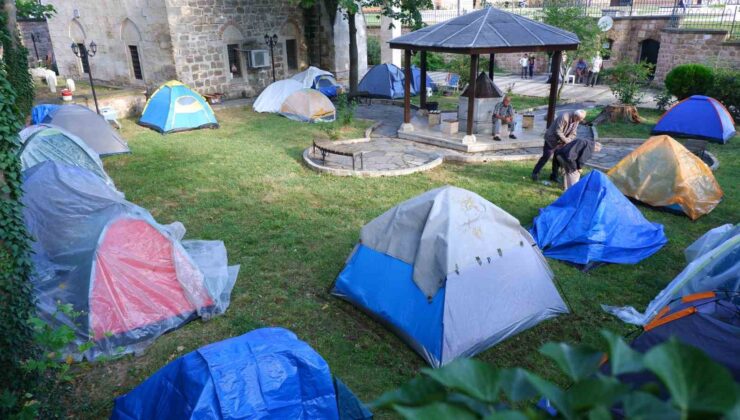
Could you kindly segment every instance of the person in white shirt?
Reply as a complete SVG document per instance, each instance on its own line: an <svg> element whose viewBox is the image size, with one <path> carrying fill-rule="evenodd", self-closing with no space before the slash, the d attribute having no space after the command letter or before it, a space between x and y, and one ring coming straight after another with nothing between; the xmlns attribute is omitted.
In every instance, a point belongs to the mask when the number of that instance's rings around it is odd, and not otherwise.
<svg viewBox="0 0 740 420"><path fill-rule="evenodd" d="M521 69L521 78L525 79L527 78L529 62L528 54L524 54L520 59L519 62Z"/></svg>
<svg viewBox="0 0 740 420"><path fill-rule="evenodd" d="M596 84L598 79L599 73L602 67L603 61L598 53L592 60L591 67L586 85L592 87Z"/></svg>

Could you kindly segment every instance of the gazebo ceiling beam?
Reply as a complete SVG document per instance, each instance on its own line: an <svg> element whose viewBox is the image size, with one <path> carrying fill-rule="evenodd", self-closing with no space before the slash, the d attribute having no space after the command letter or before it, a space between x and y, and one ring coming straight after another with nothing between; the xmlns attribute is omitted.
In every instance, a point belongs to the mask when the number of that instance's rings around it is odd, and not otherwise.
<svg viewBox="0 0 740 420"><path fill-rule="evenodd" d="M566 51L576 50L579 44L565 45L531 46L515 46L505 47L483 48L470 48L466 47L456 48L424 46L390 43L389 46L393 49L401 49L405 50L434 52L470 55L480 55L501 53L534 52L543 52Z"/></svg>

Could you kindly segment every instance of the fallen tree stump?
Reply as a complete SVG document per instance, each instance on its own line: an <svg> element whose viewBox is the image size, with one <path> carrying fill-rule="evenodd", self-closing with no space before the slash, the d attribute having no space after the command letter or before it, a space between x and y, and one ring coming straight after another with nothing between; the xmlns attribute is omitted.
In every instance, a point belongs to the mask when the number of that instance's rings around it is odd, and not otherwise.
<svg viewBox="0 0 740 420"><path fill-rule="evenodd" d="M598 124L606 121L611 122L619 122L642 123L643 121L638 112L636 106L630 105L607 105L598 116L594 119L592 123Z"/></svg>

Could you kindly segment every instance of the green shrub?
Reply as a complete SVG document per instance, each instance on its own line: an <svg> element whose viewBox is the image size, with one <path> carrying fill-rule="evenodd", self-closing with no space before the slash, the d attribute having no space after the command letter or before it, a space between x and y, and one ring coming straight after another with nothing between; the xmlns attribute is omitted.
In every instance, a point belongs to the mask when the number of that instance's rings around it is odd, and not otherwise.
<svg viewBox="0 0 740 420"><path fill-rule="evenodd" d="M707 94L712 97L723 103L733 116L737 122L740 121L740 70L724 68L717 68L714 73L715 74L713 86Z"/></svg>
<svg viewBox="0 0 740 420"><path fill-rule="evenodd" d="M380 43L377 37L372 37L367 37L367 61L368 65L376 65L381 64L380 62L381 60Z"/></svg>
<svg viewBox="0 0 740 420"><path fill-rule="evenodd" d="M356 104L349 100L349 96L347 93L343 93L338 95L336 101L336 120L343 126L349 125L353 122Z"/></svg>
<svg viewBox="0 0 740 420"><path fill-rule="evenodd" d="M701 64L684 64L674 67L667 75L665 81L665 85L669 92L681 100L694 95L707 95L713 85L714 79L714 73L711 68Z"/></svg>
<svg viewBox="0 0 740 420"><path fill-rule="evenodd" d="M658 110L663 111L667 110L675 101L674 96L665 88L655 97Z"/></svg>
<svg viewBox="0 0 740 420"><path fill-rule="evenodd" d="M652 68L652 65L645 63L634 63L626 60L622 60L612 67L604 71L603 74L607 84L614 95L618 99L621 104L635 106L642 102L643 95L642 88L648 83Z"/></svg>
<svg viewBox="0 0 740 420"><path fill-rule="evenodd" d="M431 52L427 52L426 56L427 66L427 71L437 71L442 70L446 67L446 63L443 55L438 53ZM412 64L416 66L420 67L421 58L421 54L419 53L412 56Z"/></svg>

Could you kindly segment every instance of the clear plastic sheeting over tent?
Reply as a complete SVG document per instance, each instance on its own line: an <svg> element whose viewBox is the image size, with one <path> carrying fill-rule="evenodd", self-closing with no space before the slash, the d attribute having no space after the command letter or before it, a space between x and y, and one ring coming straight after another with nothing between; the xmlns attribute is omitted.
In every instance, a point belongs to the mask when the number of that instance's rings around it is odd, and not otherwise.
<svg viewBox="0 0 740 420"><path fill-rule="evenodd" d="M332 102L323 94L317 90L309 89L302 89L295 92L285 99L280 108L280 114L290 119L303 122L333 122L336 118L336 110Z"/></svg>
<svg viewBox="0 0 740 420"><path fill-rule="evenodd" d="M280 112L280 108L284 101L291 95L299 90L303 89L303 85L298 81L291 79L276 81L265 88L255 101L253 105L254 111L260 113L265 112L272 113L276 113Z"/></svg>
<svg viewBox="0 0 740 420"><path fill-rule="evenodd" d="M535 218L530 232L542 250L545 256L581 266L597 263L635 264L650 256L662 248L667 242L662 225L647 221L639 210L610 182L607 176L598 171L592 171L547 207L541 210L539 215Z"/></svg>
<svg viewBox="0 0 740 420"><path fill-rule="evenodd" d="M102 355L110 356L141 351L160 335L198 316L208 318L224 311L238 272L238 266L227 267L226 250L221 241L180 241L185 231L181 223L165 226L158 224L146 210L127 201L99 177L87 170L50 161L46 161L24 172L24 218L32 238L34 273L32 280L40 316L52 325L65 324L75 330L76 340L66 352L78 359L83 357L92 360ZM58 304L70 304L80 315L73 319L57 311ZM94 345L81 355L75 347L90 342Z"/></svg>
<svg viewBox="0 0 740 420"><path fill-rule="evenodd" d="M723 193L711 170L702 160L669 136L654 136L626 156L609 171L608 175L614 184L627 196L652 206L661 207L682 212L694 220L712 211L721 201Z"/></svg>
<svg viewBox="0 0 740 420"><path fill-rule="evenodd" d="M101 157L118 154L126 153L130 153L127 143L105 119L88 108L77 104L63 105L47 114L45 118L40 122L51 124L64 129L81 139Z"/></svg>
<svg viewBox="0 0 740 420"><path fill-rule="evenodd" d="M318 90L328 97L331 98L335 97L341 91L342 87L336 80L333 74L327 71L312 66L302 72L298 73L292 77L292 80L298 81L302 86L304 88L310 88Z"/></svg>
<svg viewBox="0 0 740 420"><path fill-rule="evenodd" d="M661 309L674 300L692 294L710 291L729 292L735 300L739 300L740 284L740 224L734 226L727 224L714 229L706 233L686 249L687 266L652 300L643 313L638 312L634 307L617 307L601 305L605 311L616 316L625 322L640 325L645 325L655 318Z"/></svg>
<svg viewBox="0 0 740 420"><path fill-rule="evenodd" d="M335 283L333 293L366 311L396 332L431 365L437 367L461 357L472 356L547 319L568 311L553 282L553 276L544 258L527 232L514 217L472 192L454 187L444 187L429 191L398 205L367 224L361 231L361 239Z"/></svg>
<svg viewBox="0 0 740 420"><path fill-rule="evenodd" d="M76 166L89 170L105 181L110 187L115 188L114 184L105 171L102 162L95 151L90 148L86 143L71 133L59 127L47 124L42 124L24 129L19 135L22 145L19 154L23 171L40 163L50 160L69 165Z"/></svg>
<svg viewBox="0 0 740 420"><path fill-rule="evenodd" d="M370 419L371 414L339 380L337 390L326 361L306 343L298 339L293 332L280 328L262 328L237 337L204 346L173 361L158 371L129 393L116 399L111 419L117 420L150 419L292 419L353 420Z"/></svg>

